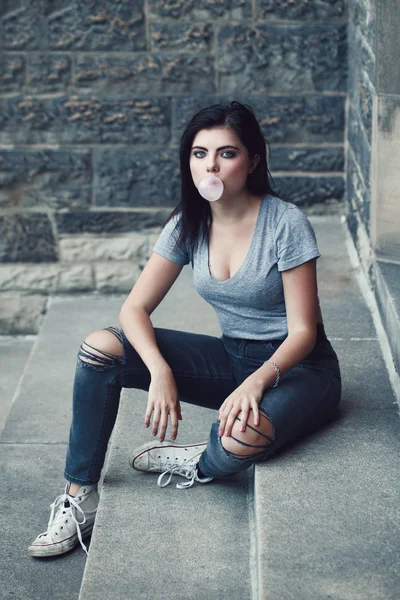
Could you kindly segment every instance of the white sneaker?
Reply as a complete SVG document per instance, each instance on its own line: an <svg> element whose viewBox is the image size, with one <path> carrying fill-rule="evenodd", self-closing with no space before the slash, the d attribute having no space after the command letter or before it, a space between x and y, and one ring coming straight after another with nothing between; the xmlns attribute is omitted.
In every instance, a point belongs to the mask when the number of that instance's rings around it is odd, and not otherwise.
<svg viewBox="0 0 400 600"><path fill-rule="evenodd" d="M171 441L167 441L161 442L149 442L139 447L134 451L133 456L130 461L130 466L138 471L147 472L157 472L161 473L156 484L160 487L166 487L170 482L173 475L178 475L184 477L190 481L183 483L179 483L175 486L179 489L191 487L195 481L202 483L206 483L214 479L210 477L200 478L198 475L197 465L201 455L206 448L207 442L190 445L179 445ZM166 474L170 474L166 482L162 481Z"/></svg>
<svg viewBox="0 0 400 600"><path fill-rule="evenodd" d="M97 490L97 485L83 485L78 491L75 497L68 495L70 484L69 481L65 487L65 493L57 497L55 501L50 505L51 513L46 532L39 534L29 547L27 552L33 557L47 557L62 554L69 551L79 542L84 550L88 554L83 538L91 534L99 501L99 496Z"/></svg>

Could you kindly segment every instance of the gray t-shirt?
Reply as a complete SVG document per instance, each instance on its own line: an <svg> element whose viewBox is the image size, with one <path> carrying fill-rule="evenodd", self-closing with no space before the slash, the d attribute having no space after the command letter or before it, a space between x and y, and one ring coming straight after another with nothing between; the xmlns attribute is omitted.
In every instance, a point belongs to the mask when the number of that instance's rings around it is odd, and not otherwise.
<svg viewBox="0 0 400 600"><path fill-rule="evenodd" d="M319 256L315 233L306 215L296 205L266 194L262 199L252 240L244 261L237 272L229 280L219 281L212 276L209 269L208 246L205 242L199 243L194 252L189 248L174 247L179 236L180 215L177 215L166 224L152 250L170 260L181 265L192 263L194 285L199 295L215 309L222 333L229 337L259 340L285 339L288 334L287 322L281 271L290 269Z"/></svg>

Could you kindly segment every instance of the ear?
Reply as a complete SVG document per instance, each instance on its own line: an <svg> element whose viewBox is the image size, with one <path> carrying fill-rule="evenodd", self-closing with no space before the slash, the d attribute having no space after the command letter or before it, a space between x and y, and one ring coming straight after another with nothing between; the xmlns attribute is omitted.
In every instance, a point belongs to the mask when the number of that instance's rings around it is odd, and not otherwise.
<svg viewBox="0 0 400 600"><path fill-rule="evenodd" d="M256 155L254 155L250 162L249 170L249 174L253 172L256 168L259 163L260 157L257 153Z"/></svg>

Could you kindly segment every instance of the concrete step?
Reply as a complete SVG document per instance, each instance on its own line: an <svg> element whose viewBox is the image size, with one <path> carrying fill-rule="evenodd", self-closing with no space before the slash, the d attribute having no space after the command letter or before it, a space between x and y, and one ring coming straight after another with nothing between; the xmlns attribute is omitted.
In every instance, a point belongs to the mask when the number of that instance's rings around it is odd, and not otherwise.
<svg viewBox="0 0 400 600"><path fill-rule="evenodd" d="M4 427L22 376L34 344L35 336L14 337L8 336L0 336L0 363L1 367L0 372L0 433Z"/></svg>
<svg viewBox="0 0 400 600"><path fill-rule="evenodd" d="M77 600L86 559L85 553L79 548L61 558L35 559L28 555L27 548L36 535L45 531L50 513L50 504L64 489L63 471L71 414L71 396L76 356L80 343L91 330L117 323L120 307L125 297L87 297L75 296L53 298L33 351L27 363L33 340L0 340L2 408L4 427L0 437L1 493L0 527L4 551L0 555L1 588L0 598L18 600Z"/></svg>
<svg viewBox="0 0 400 600"><path fill-rule="evenodd" d="M322 257L318 259L320 298L328 336L339 357L343 382L343 392L340 415L335 421L287 449L273 459L255 468L254 489L255 523L257 547L258 598L272 600L311 600L332 599L397 600L400 581L398 563L400 525L398 500L400 423L397 404L372 318L356 282L355 271L344 252L346 237L343 227L320 223L315 225Z"/></svg>
<svg viewBox="0 0 400 600"><path fill-rule="evenodd" d="M135 599L196 600L207 598L237 598L251 600L251 590L249 519L248 506L249 499L248 474L244 473L224 482L220 481L208 486L195 486L188 490L177 490L174 485L161 489L157 487L157 476L133 471L128 464L128 459L134 448L150 440L151 436L143 424L148 392L137 390L123 390L120 409L113 435L101 496L101 500L79 600ZM190 267L185 267L168 295L152 315L152 325L220 336L220 332L214 311L199 297L193 286ZM182 420L179 426L179 441L184 444L207 440L211 424L216 420L217 411L193 406L182 403Z"/></svg>
<svg viewBox="0 0 400 600"><path fill-rule="evenodd" d="M399 547L399 510L396 496L399 471L397 452L399 432L398 406L388 376L373 321L357 282L346 248L345 231L337 217L313 217L322 257L318 261L319 293L327 334L338 354L342 368L344 393L340 417L334 422L282 452L271 460L227 481L180 491L173 486L159 490L155 476L133 472L127 462L133 448L150 439L142 424L148 393L136 390L125 390L111 444L97 520L81 589L80 600L136 598L158 600L221 598L284 600L394 599L400 582L395 560ZM220 335L214 313L199 297L192 286L190 268L186 267L170 293L152 316L153 325ZM209 427L216 415L206 409L184 406L184 419L180 426L180 439L189 442L206 440ZM186 322L181 317L186 312L189 316Z"/></svg>

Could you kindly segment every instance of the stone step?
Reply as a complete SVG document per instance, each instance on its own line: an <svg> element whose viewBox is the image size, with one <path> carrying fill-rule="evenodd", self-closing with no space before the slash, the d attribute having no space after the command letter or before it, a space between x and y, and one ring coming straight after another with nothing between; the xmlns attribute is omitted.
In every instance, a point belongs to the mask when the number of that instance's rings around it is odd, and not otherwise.
<svg viewBox="0 0 400 600"><path fill-rule="evenodd" d="M2 394L0 414L5 422L0 437L1 487L2 499L0 514L0 527L5 551L0 554L1 598L17 600L74 600L78 598L86 557L80 547L65 556L42 560L29 557L27 547L39 533L45 531L50 514L50 505L59 494L63 493L65 483L63 472L71 415L71 398L76 356L80 343L90 331L118 322L119 309L125 297L92 297L78 296L53 298L33 350L26 363L33 340L3 340L0 344L1 365L0 386Z"/></svg>
<svg viewBox="0 0 400 600"><path fill-rule="evenodd" d="M143 424L148 392L137 390L123 390L117 421L113 434L101 495L101 500L79 600L106 599L199 600L206 598L229 598L251 599L248 474L203 486L197 485L187 490L177 490L173 484L163 489L157 487L157 476L133 471L127 462L134 448L150 440L151 436ZM193 286L191 268L185 267L170 292L152 315L152 325L220 336L220 332L214 312L198 295ZM218 411L182 404L182 420L179 426L179 442L184 444L207 440L211 424L216 420Z"/></svg>
<svg viewBox="0 0 400 600"><path fill-rule="evenodd" d="M180 491L172 486L159 490L154 476L130 470L128 460L131 450L150 438L142 424L148 393L136 390L125 390L112 440L97 520L81 589L80 600L108 599L181 599L228 598L270 600L309 600L355 598L376 600L393 598L400 581L394 555L398 552L399 524L396 491L399 469L396 453L399 434L398 405L389 381L373 321L358 285L346 249L344 229L337 217L312 218L322 256L318 261L319 293L327 334L338 354L342 367L344 392L340 417L334 422L282 452L271 460L227 481ZM197 295L191 284L191 271L186 267L171 291L152 316L153 324L219 335L214 313ZM183 442L199 441L206 438L215 414L207 409L185 406L179 435ZM181 319L186 310L189 315L187 323Z"/></svg>
<svg viewBox="0 0 400 600"><path fill-rule="evenodd" d="M322 258L318 259L320 274L319 283L322 311L325 318L327 335L338 355L341 367L343 391L340 414L335 421L293 445L266 463L255 466L254 482L255 529L257 533L257 598L272 600L311 600L332 599L397 600L400 581L398 563L400 525L398 500L400 423L397 404L372 318L361 295L348 257L342 254L346 236L342 227L330 228L328 224L315 224ZM335 318L327 308L334 306Z"/></svg>

